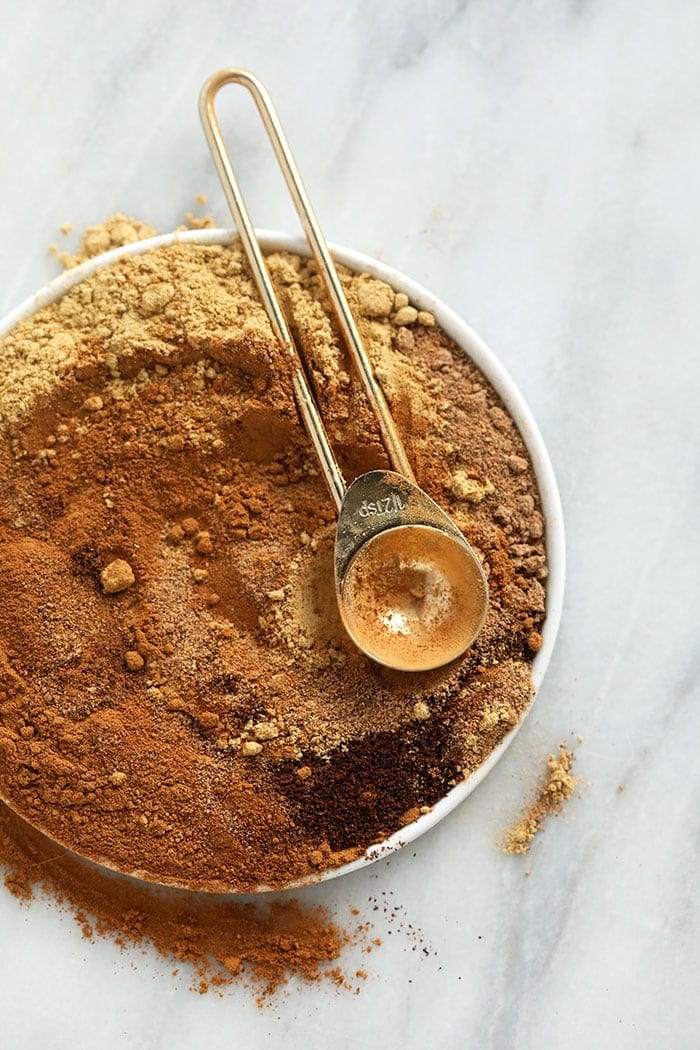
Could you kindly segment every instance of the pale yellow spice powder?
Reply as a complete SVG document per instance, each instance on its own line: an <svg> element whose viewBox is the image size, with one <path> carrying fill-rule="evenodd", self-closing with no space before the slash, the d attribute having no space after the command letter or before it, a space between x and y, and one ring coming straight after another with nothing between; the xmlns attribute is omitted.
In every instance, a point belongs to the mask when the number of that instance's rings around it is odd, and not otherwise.
<svg viewBox="0 0 700 1050"><path fill-rule="evenodd" d="M573 752L561 744L558 755L551 754L547 760L548 774L535 799L518 823L508 830L503 841L503 848L506 853L515 854L523 854L527 853L534 838L540 830L545 819L549 816L561 812L565 803L575 790L577 780L571 774L574 758Z"/></svg>
<svg viewBox="0 0 700 1050"><path fill-rule="evenodd" d="M121 213L117 213L98 225L86 228L79 246L75 254L57 251L52 244L49 254L55 254L58 261L64 268L70 269L89 259L121 246L139 241L157 235L157 230L149 224L129 217ZM61 228L62 233L68 233L72 228L71 224L66 223Z"/></svg>

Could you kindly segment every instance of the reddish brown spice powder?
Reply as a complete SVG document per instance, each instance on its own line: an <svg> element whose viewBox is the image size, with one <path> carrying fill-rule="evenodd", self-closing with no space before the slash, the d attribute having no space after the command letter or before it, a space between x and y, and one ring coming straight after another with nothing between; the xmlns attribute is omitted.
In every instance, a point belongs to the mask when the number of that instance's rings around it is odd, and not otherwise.
<svg viewBox="0 0 700 1050"><path fill-rule="evenodd" d="M359 984L337 964L342 950L353 944L362 944L365 951L381 942L369 938L370 924L357 922L350 930L341 928L323 907L303 905L292 898L242 902L236 899L153 886L115 873L77 857L27 825L0 802L0 867L5 868L5 885L20 901L31 901L37 893L46 893L73 912L86 939L107 935L120 947L151 944L166 959L185 964L191 987L201 993L236 985L250 991L261 1006L293 977L312 983L324 980L348 990L359 991Z"/></svg>

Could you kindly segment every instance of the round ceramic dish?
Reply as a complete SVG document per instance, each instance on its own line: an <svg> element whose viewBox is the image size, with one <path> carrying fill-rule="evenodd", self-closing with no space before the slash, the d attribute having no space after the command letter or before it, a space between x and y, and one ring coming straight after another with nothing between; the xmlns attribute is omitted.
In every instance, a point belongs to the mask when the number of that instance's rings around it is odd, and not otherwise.
<svg viewBox="0 0 700 1050"><path fill-rule="evenodd" d="M546 619L542 629L543 643L532 664L532 676L536 695L549 664L560 622L564 588L565 566L564 528L559 494L551 462L536 423L518 388L493 353L472 329L447 306L419 284L393 268L361 253L340 246L330 245L334 260L355 271L368 273L384 281L397 291L405 293L418 309L430 311L438 324L464 351L479 368L500 396L519 430L531 458L539 489L545 521L547 558L549 571L546 595ZM228 244L235 238L235 231L220 229L188 231L160 236L115 249L62 274L20 305L0 322L0 338L22 320L61 297L72 286L124 255L139 254L175 243ZM524 716L477 770L451 790L426 814L380 843L369 847L361 858L332 870L289 884L288 888L337 877L369 864L422 835L441 820L474 790L500 759L528 715ZM289 251L304 255L310 254L305 241L276 231L259 230L258 236L264 252ZM269 887L261 886L258 891L266 891Z"/></svg>

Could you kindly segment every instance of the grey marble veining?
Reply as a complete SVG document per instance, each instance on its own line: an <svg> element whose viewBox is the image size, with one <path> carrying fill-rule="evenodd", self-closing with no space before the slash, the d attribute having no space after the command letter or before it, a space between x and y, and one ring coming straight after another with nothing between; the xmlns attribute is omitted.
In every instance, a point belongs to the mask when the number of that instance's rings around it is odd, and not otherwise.
<svg viewBox="0 0 700 1050"><path fill-rule="evenodd" d="M465 317L494 349L521 387L543 429L563 492L569 543L567 601L559 644L533 713L504 759L474 794L436 829L389 861L302 894L335 907L369 908L368 896L388 892L437 952L424 957L395 931L369 960L370 979L359 998L308 987L261 1014L242 994L219 999L192 995L157 957L118 953L109 943L87 945L71 921L42 904L25 910L0 892L0 1044L14 1048L163 1048L251 1046L424 1047L533 1050L557 1044L589 1050L692 1049L699 1044L697 866L700 835L698 589L698 289L700 285L699 8L684 2L519 2L511 0L265 3L40 3L3 5L3 61L0 73L0 192L4 205L0 281L0 313L7 311L57 271L45 247L76 243L57 231L66 219L79 229L119 208L172 230L204 191L217 218L227 220L198 122L195 96L207 75L224 64L248 65L267 80L329 238L381 257L426 284ZM548 750L581 735L576 767L586 783L562 817L550 823L527 859L503 856L494 841L518 811ZM297 229L274 166L245 102L222 99L223 117L234 123L243 181L258 225Z"/></svg>

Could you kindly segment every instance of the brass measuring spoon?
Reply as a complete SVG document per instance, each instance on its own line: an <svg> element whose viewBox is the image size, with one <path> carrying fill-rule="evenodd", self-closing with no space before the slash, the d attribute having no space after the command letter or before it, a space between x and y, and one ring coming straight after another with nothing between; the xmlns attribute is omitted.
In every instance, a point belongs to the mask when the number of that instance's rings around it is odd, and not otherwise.
<svg viewBox="0 0 700 1050"><path fill-rule="evenodd" d="M335 267L268 92L256 75L238 67L217 71L205 84L200 95L200 116L216 168L275 336L299 364L293 378L296 402L338 511L334 558L336 594L342 622L355 644L376 662L397 670L420 671L440 667L458 657L474 642L484 622L488 606L488 585L479 559L453 521L418 485L382 390L375 377ZM348 347L377 420L392 470L373 470L354 479L348 488L339 468L306 375L278 301L216 117L214 101L220 89L228 83L240 84L252 95L283 174Z"/></svg>

